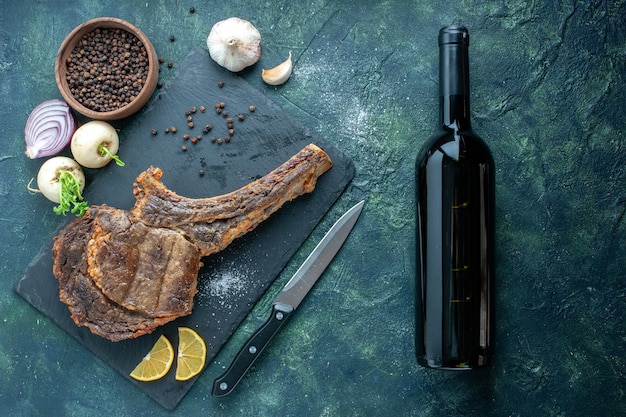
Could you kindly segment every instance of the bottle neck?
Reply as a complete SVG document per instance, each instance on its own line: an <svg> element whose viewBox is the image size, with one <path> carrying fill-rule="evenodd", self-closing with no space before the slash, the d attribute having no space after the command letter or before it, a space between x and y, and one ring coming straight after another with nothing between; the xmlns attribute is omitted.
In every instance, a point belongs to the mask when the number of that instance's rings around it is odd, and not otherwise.
<svg viewBox="0 0 626 417"><path fill-rule="evenodd" d="M440 97L440 109L441 126L448 129L457 130L471 130L469 95L444 95Z"/></svg>
<svg viewBox="0 0 626 417"><path fill-rule="evenodd" d="M439 42L440 53L439 58L439 84L441 119L442 127L463 130L471 128L470 120L469 77L469 61L468 54L469 36L465 27L445 27L440 31Z"/></svg>

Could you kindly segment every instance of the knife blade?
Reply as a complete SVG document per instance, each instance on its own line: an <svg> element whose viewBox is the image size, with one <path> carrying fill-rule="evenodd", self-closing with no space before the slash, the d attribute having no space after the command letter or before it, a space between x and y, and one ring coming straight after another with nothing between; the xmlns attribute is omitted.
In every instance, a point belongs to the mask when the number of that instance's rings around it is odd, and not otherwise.
<svg viewBox="0 0 626 417"><path fill-rule="evenodd" d="M213 381L212 396L221 397L231 393L260 355L265 348L282 327L312 288L341 247L356 223L364 205L362 200L346 212L333 225L272 302L272 312L269 318L247 341L242 347L227 370L220 376Z"/></svg>

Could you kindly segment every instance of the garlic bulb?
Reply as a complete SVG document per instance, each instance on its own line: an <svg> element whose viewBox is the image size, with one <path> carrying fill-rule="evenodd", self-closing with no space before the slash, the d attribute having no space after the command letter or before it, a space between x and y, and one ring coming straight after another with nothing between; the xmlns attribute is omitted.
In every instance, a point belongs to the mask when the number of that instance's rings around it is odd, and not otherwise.
<svg viewBox="0 0 626 417"><path fill-rule="evenodd" d="M232 17L218 22L212 27L207 39L207 45L211 58L220 65L233 72L238 72L255 63L259 60L261 52L260 47L261 36L258 30L248 21L236 17Z"/></svg>
<svg viewBox="0 0 626 417"><path fill-rule="evenodd" d="M262 78L267 84L274 85L278 85L282 84L287 81L291 74L293 66L291 56L291 52L289 52L288 59L274 68L266 70L262 70Z"/></svg>

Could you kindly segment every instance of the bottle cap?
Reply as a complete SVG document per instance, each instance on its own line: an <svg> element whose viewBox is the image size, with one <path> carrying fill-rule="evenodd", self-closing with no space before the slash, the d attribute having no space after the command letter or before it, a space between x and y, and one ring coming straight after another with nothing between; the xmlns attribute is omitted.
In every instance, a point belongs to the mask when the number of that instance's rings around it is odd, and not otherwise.
<svg viewBox="0 0 626 417"><path fill-rule="evenodd" d="M460 44L469 45L469 34L468 30L464 26L454 25L449 25L451 26L446 26L440 29L439 34L438 40L439 46L447 44Z"/></svg>

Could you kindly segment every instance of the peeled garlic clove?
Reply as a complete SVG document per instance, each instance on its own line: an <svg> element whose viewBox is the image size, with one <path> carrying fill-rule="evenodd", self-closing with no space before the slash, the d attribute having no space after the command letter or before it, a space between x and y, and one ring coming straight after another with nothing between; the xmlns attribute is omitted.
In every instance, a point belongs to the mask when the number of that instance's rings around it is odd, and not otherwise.
<svg viewBox="0 0 626 417"><path fill-rule="evenodd" d="M289 52L289 56L287 60L275 67L271 69L266 70L262 70L262 78L267 84L274 85L278 85L282 84L287 81L291 74L293 66L291 56L291 52Z"/></svg>
<svg viewBox="0 0 626 417"><path fill-rule="evenodd" d="M238 72L255 63L259 60L261 52L260 47L261 36L259 31L248 21L236 17L232 17L218 22L212 27L207 39L207 45L211 58L220 65L233 72Z"/></svg>

